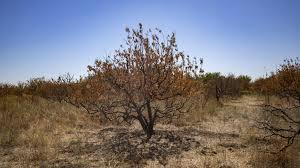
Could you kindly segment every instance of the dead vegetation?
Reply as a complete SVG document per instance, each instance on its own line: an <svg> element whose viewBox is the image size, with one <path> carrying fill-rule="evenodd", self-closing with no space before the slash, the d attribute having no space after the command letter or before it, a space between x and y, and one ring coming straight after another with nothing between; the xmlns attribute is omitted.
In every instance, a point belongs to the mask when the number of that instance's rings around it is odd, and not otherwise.
<svg viewBox="0 0 300 168"><path fill-rule="evenodd" d="M88 127L92 125L88 116L72 106L67 104L62 104L55 102L50 102L42 98L23 95L22 97L13 96L1 97L0 106L0 154L1 162L0 167L12 167L26 165L30 166L37 165L41 162L56 157L56 148L61 144L62 138L67 132L78 128L79 127Z"/></svg>
<svg viewBox="0 0 300 168"><path fill-rule="evenodd" d="M261 132L252 127L251 118L256 116L257 104L262 103L262 98L251 96L246 96L240 99L226 101L222 107L216 107L213 115L203 120L194 121L181 126L157 124L157 129L152 138L148 141L146 136L136 123L129 127L115 125L99 126L78 109L72 106L49 101L36 97L34 103L30 97L4 97L1 102L1 148L0 167L124 167L246 167L298 167L299 151L291 148L287 154L282 153L277 155L265 152L267 148L281 143L275 140L264 139ZM24 113L18 120L14 114ZM11 140L2 137L10 135ZM3 122L8 120L10 116L11 122ZM8 130L16 134L11 135ZM6 113L2 112L5 107ZM15 124L13 128L10 124Z"/></svg>

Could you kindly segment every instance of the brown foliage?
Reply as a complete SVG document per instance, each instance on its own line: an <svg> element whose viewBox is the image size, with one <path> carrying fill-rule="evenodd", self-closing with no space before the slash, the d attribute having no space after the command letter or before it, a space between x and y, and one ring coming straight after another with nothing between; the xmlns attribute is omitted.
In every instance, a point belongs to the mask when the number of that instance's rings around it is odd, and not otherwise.
<svg viewBox="0 0 300 168"><path fill-rule="evenodd" d="M195 91L196 81L192 79L198 74L199 68L196 63L196 59L192 62L189 57L178 51L176 41L175 34L173 33L165 38L161 30L158 29L145 31L140 23L138 29L126 29L127 37L125 46L115 52L115 55L105 60L97 60L93 66L89 66L90 77L86 82L86 86L79 92L85 96L78 96L77 102L86 109L92 113L102 113L110 120L114 119L120 122L132 123L133 120L138 120L147 136L150 138L154 132L153 128L158 118L170 118L178 116L178 114L188 111L186 107L188 103L188 99ZM201 59L200 64L203 64Z"/></svg>
<svg viewBox="0 0 300 168"><path fill-rule="evenodd" d="M254 90L258 92L271 95L276 95L285 98L289 97L297 100L300 101L300 66L299 59L297 58L295 59L287 59L283 62L285 63L279 66L281 67L274 73L273 71L269 77L265 78L261 78L255 81L253 85Z"/></svg>
<svg viewBox="0 0 300 168"><path fill-rule="evenodd" d="M39 78L33 78L24 83L20 83L17 85L4 84L0 84L0 96L3 97L9 95L14 95L21 96L26 95L37 96L45 98L50 100L62 102L63 101L70 103L72 103L71 95L72 97L74 90L75 92L75 85L80 81L75 81L71 75L70 74L66 74L61 76L56 79L47 80L43 77Z"/></svg>
<svg viewBox="0 0 300 168"><path fill-rule="evenodd" d="M278 137L287 141L287 144L280 150L283 151L288 147L293 144L294 140L300 135L300 93L300 67L299 60L298 58L294 60L285 60L284 64L282 64L278 70L269 77L265 79L260 79L255 82L255 87L265 94L269 95L273 95L277 96L281 98L281 103L277 104L273 104L267 101L263 108L265 113L265 117L263 121L258 121L258 127L265 130L269 133L268 137ZM282 100L287 99L286 103Z"/></svg>

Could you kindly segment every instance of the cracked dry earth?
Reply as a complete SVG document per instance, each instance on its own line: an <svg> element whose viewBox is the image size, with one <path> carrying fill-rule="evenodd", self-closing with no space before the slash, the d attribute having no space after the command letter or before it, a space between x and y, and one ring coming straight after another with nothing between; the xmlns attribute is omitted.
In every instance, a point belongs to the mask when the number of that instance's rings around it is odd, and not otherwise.
<svg viewBox="0 0 300 168"><path fill-rule="evenodd" d="M55 148L55 157L38 163L37 167L79 167L77 168L86 167L218 167L223 168L246 167L253 167L253 151L258 151L271 144L270 142L263 139L253 130L251 121L255 114L258 104L262 102L254 97L246 97L240 99L228 102L224 106L216 111L216 115L212 116L209 120L191 124L187 126L177 127L173 125L157 125L155 135L148 141L143 133L136 124L130 127L121 127L111 126L93 129L89 128L82 128L67 132L61 139L60 145ZM9 155L2 152L0 157L6 157L9 161Z"/></svg>

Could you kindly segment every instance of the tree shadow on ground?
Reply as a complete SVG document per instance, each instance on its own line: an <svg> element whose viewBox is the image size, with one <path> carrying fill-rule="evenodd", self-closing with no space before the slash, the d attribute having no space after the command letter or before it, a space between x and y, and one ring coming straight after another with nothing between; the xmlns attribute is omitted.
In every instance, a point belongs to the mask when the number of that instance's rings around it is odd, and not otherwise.
<svg viewBox="0 0 300 168"><path fill-rule="evenodd" d="M147 160L158 160L160 164L165 165L167 164L168 157L178 155L185 151L188 151L192 149L200 146L200 142L196 141L194 138L183 135L178 132L172 131L161 130L157 130L150 140L148 140L142 131L136 131L118 132L113 136L105 141L103 145L103 152L106 152L107 157L111 154L117 155L119 159L133 165L138 165L145 164ZM106 129L101 131L107 131Z"/></svg>
<svg viewBox="0 0 300 168"><path fill-rule="evenodd" d="M169 158L173 157L177 157L184 152L194 149L201 151L201 154L206 155L215 155L216 153L214 150L206 147L205 141L202 141L203 137L214 139L221 139L226 141L230 141L236 138L240 138L238 134L222 133L218 133L210 131L196 129L191 127L186 127L174 130L156 130L151 139L147 140L147 137L142 130L133 130L122 127L108 127L93 133L88 133L83 140L74 140L61 150L62 153L72 157L87 156L89 157L100 158L107 160L115 159L121 163L126 163L132 166L142 166L146 164L147 160L156 160L163 165L167 165Z"/></svg>

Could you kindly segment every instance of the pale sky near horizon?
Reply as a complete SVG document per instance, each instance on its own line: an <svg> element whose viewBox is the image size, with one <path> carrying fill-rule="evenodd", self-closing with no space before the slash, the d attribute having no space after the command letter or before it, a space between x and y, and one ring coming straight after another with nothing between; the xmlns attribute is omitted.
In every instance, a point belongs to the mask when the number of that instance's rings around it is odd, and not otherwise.
<svg viewBox="0 0 300 168"><path fill-rule="evenodd" d="M291 58L300 57L300 1L296 0L183 0L130 1L112 0L101 1L97 0L0 0L0 83L16 83L20 81L25 81L33 77L40 77L53 78L68 72L77 76L86 74L87 66L92 64L96 58L102 58L111 53L125 41L125 27L136 27L140 21L147 28L153 28L158 27L166 33L176 32L179 49L192 56L204 58L204 70L212 72L232 73L237 75L244 74L256 78L262 76L267 72L275 70L276 66L282 63L284 58Z"/></svg>

